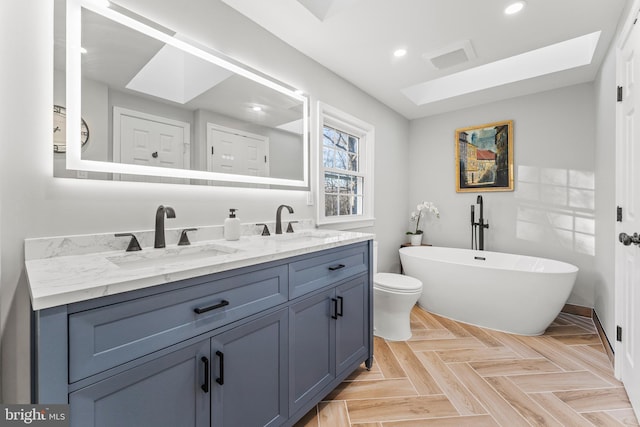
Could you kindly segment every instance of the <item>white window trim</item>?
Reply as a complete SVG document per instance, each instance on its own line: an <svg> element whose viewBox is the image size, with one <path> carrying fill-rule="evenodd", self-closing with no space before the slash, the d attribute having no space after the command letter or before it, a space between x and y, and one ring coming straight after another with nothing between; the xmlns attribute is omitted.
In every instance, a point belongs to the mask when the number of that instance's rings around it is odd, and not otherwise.
<svg viewBox="0 0 640 427"><path fill-rule="evenodd" d="M375 221L374 212L374 160L375 130L374 126L366 122L318 100L318 111L316 135L316 180L316 207L316 222L318 226L331 226L335 228L348 229L367 227L373 226ZM364 142L361 157L366 168L363 193L363 205L364 215L325 217L324 192L324 168L322 164L323 136L323 128L325 124L357 136Z"/></svg>

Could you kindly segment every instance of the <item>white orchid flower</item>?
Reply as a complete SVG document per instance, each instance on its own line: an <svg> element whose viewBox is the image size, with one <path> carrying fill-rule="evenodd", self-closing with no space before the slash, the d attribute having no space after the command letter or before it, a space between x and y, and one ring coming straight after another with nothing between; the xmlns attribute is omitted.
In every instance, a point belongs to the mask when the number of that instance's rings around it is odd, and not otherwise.
<svg viewBox="0 0 640 427"><path fill-rule="evenodd" d="M407 232L407 234L418 234L423 232L420 228L420 219L426 216L426 212L432 212L438 219L440 216L439 211L433 202L424 201L416 206L416 211L411 212L410 221L416 221L416 225L415 232Z"/></svg>

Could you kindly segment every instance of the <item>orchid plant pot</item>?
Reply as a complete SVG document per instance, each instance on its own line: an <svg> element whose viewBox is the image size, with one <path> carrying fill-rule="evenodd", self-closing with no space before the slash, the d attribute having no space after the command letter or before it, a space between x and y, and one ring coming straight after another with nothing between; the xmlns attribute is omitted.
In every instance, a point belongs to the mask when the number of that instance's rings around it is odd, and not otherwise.
<svg viewBox="0 0 640 427"><path fill-rule="evenodd" d="M423 234L421 233L419 234L413 234L409 235L410 237L410 242L412 246L418 246L422 244L422 240Z"/></svg>

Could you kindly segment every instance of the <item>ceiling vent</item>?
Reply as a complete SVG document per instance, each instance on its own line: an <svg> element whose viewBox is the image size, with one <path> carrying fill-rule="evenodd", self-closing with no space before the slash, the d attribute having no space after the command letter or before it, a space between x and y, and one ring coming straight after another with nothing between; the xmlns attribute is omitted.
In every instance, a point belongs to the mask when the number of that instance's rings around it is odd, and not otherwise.
<svg viewBox="0 0 640 427"><path fill-rule="evenodd" d="M462 40L423 54L423 58L431 63L432 66L437 69L443 69L448 68L468 62L476 58L476 54L470 40Z"/></svg>

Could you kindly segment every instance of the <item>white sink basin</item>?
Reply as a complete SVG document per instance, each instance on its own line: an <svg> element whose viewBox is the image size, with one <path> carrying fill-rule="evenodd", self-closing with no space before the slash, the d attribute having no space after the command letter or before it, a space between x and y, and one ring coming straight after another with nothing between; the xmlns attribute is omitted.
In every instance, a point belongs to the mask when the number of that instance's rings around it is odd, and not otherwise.
<svg viewBox="0 0 640 427"><path fill-rule="evenodd" d="M126 269L136 269L171 264L178 264L198 260L218 257L234 253L240 250L217 244L206 244L208 245L178 246L161 249L146 249L136 252L130 252L107 257L106 259L121 268Z"/></svg>

